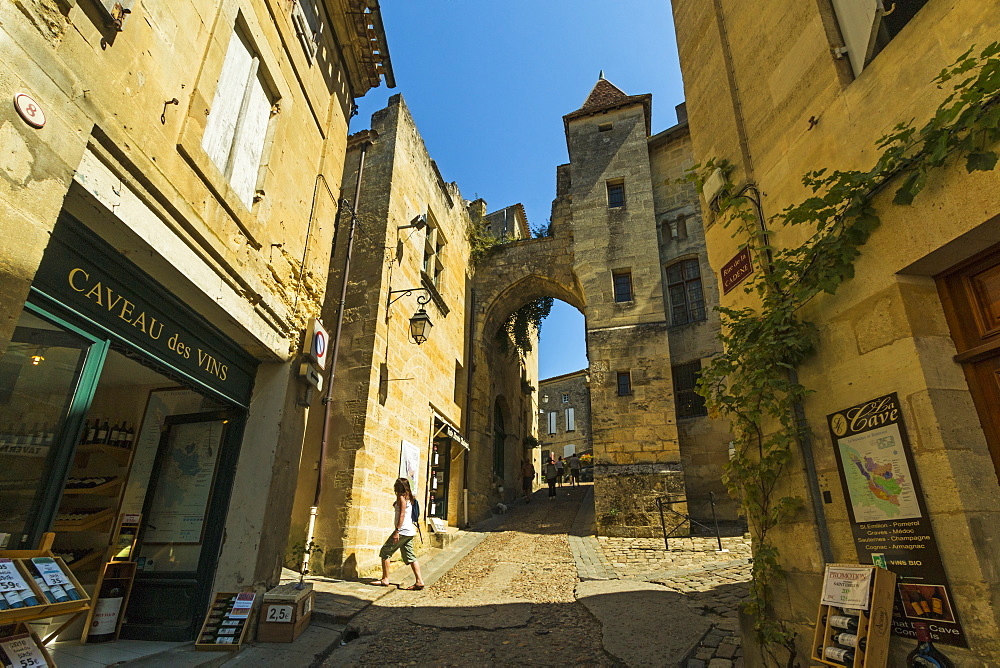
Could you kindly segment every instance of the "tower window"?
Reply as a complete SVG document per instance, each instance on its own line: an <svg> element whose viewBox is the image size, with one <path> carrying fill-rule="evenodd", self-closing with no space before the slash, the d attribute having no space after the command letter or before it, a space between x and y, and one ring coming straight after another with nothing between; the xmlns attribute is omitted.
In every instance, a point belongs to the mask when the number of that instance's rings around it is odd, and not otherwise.
<svg viewBox="0 0 1000 668"><path fill-rule="evenodd" d="M705 320L706 316L698 259L689 259L678 262L667 267L667 284L672 326L676 326L698 321Z"/></svg>
<svg viewBox="0 0 1000 668"><path fill-rule="evenodd" d="M608 208L625 208L625 191L623 178L617 180L607 182L607 186Z"/></svg>
<svg viewBox="0 0 1000 668"><path fill-rule="evenodd" d="M618 396L627 396L632 394L632 389L630 373L628 370L623 372L617 372L617 392Z"/></svg>
<svg viewBox="0 0 1000 668"><path fill-rule="evenodd" d="M614 298L616 302L629 302L633 300L631 275L630 271L613 272L613 280Z"/></svg>
<svg viewBox="0 0 1000 668"><path fill-rule="evenodd" d="M705 404L705 399L695 391L696 385L701 369L701 362L697 361L672 367L673 380L675 397L676 415L678 419L704 416L708 414Z"/></svg>

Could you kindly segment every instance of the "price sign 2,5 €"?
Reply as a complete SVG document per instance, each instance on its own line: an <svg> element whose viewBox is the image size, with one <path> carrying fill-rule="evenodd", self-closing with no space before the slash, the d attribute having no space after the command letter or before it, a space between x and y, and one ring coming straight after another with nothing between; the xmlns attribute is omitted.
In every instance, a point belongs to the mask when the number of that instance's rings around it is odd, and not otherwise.
<svg viewBox="0 0 1000 668"><path fill-rule="evenodd" d="M293 615L293 605L270 605L265 618L267 622L284 623L291 623Z"/></svg>

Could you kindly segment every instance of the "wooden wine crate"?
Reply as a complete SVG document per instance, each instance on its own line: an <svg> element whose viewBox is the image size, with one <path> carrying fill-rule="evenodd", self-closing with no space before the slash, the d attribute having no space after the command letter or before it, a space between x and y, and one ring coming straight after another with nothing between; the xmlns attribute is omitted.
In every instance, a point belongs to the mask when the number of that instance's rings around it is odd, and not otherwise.
<svg viewBox="0 0 1000 668"><path fill-rule="evenodd" d="M848 614L859 613L857 634L859 646L865 640L865 650L856 649L854 660L850 668L887 668L888 648L892 625L893 601L896 575L890 571L874 566L860 566L856 564L829 564L833 567L868 568L873 569L873 575L869 601L867 610L847 610ZM835 606L820 604L814 631L813 652L812 660L828 666L839 666L843 665L823 658L827 647L839 647L833 640L833 636L845 631L830 625L829 618L833 615L840 614Z"/></svg>
<svg viewBox="0 0 1000 668"><path fill-rule="evenodd" d="M315 594L311 583L306 583L302 589L297 589L294 583L277 586L264 595L257 630L257 642L291 643L310 625Z"/></svg>
<svg viewBox="0 0 1000 668"><path fill-rule="evenodd" d="M34 650L35 655L20 655L21 665L37 665L28 662L33 658L37 661L37 656L40 655L48 666L55 668L56 664L42 642L32 629L26 624L22 622L17 624L12 634L8 635L0 633L0 644L3 644L19 640L23 641L22 648Z"/></svg>
<svg viewBox="0 0 1000 668"><path fill-rule="evenodd" d="M10 558L23 578L39 601L41 605L0 610L0 624L43 619L67 614L82 613L90 608L90 598L86 591L62 559L53 555L49 549L43 550L20 550L0 551L0 558ZM52 557L80 595L81 599L55 603L49 603L23 563L33 557Z"/></svg>
<svg viewBox="0 0 1000 668"><path fill-rule="evenodd" d="M209 651L238 651L247 637L247 631L251 624L254 611L254 594L242 594L238 592L216 592L202 625L195 643L196 650ZM250 606L246 611L246 617L229 617L231 608L227 604L228 600L241 595L249 597ZM227 627L239 629L229 636L233 638L232 643L219 643L208 640L215 637L215 628ZM234 620L242 622L239 624L228 624L227 620L230 622Z"/></svg>

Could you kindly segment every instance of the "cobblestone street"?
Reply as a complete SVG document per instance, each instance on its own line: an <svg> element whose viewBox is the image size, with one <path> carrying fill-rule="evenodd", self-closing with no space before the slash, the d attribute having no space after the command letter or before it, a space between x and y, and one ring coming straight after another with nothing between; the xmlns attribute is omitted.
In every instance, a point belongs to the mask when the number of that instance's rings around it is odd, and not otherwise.
<svg viewBox="0 0 1000 668"><path fill-rule="evenodd" d="M638 658L644 636L627 633L620 643L611 631L625 615L641 627L650 623L644 614L634 614L628 597L654 595L666 606L655 626L669 629L671 620L661 618L676 612L678 625L687 624L688 636L678 633L684 656L675 656L673 661L691 658L685 665L718 668L741 665L736 637L735 606L744 595L750 542L741 537L725 538L722 546L730 552L717 553L714 539L672 539L669 553L658 539L594 538L591 487L561 488L557 499L547 500L544 489L534 495L532 504L517 503L496 528L440 579L422 592L394 591L375 602L352 620L351 627L360 636L333 653L324 665L436 664L441 665L524 664L557 665L669 665L668 656ZM409 574L409 569L394 571L393 581ZM629 614L616 612L624 605Z"/></svg>

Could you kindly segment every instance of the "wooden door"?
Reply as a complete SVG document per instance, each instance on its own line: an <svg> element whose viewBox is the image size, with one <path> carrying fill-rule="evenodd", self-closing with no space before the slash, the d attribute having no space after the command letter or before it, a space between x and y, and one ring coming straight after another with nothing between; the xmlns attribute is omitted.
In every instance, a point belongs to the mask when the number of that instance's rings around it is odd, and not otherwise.
<svg viewBox="0 0 1000 668"><path fill-rule="evenodd" d="M1000 480L1000 244L939 277L938 286L954 341L958 350L955 361L962 364L987 441L997 474Z"/></svg>

